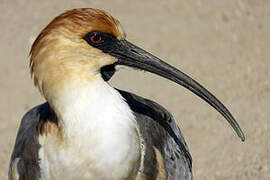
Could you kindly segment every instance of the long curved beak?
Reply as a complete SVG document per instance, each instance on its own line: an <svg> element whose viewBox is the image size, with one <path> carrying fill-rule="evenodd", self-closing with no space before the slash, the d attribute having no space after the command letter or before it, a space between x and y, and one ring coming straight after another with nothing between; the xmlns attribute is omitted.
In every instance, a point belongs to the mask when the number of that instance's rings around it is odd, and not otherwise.
<svg viewBox="0 0 270 180"><path fill-rule="evenodd" d="M201 85L190 77L184 73L163 61L149 53L127 41L128 40L120 40L117 44L110 52L110 54L118 58L116 65L124 65L136 68L154 73L175 82L180 85L188 89L197 95L204 100L210 105L216 109L229 123L240 138L243 142L246 139L239 125L227 108L211 93Z"/></svg>

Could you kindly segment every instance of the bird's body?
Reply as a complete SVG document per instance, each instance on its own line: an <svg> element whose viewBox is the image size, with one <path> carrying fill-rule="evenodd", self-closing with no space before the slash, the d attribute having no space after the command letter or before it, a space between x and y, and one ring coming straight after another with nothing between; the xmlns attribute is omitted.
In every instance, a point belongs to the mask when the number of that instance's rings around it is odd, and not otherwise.
<svg viewBox="0 0 270 180"><path fill-rule="evenodd" d="M168 111L158 104L154 102L124 91L113 89L119 98L127 103L123 106L129 105L127 111L131 110L136 122L133 122L139 130L135 137L139 137L139 147L134 145L138 145L138 141L132 144L131 147L125 150L128 154L123 153L116 157L117 150L127 146L130 142L125 143L119 141L123 138L112 137L113 134L109 133L109 140L118 142L113 142L112 146L116 145L116 149L110 149L106 148L96 149L97 144L102 145L103 141L94 141L96 144L91 144L91 131L87 131L86 126L82 127L86 129L87 134L77 133L78 137L71 138L64 143L63 136L59 128L59 120L54 112L48 103L41 104L28 112L23 119L18 133L17 140L12 157L9 178L14 180L18 175L24 179L97 179L134 179L139 180L166 179L192 179L191 160L187 155L188 151L185 141L174 119ZM166 131L158 122L163 122L171 127L183 145L184 149L180 148ZM129 157L137 157L135 162L121 168L122 165L127 165ZM95 156L96 162L89 161L93 155L97 155L93 152L99 153L100 156ZM128 173L122 178L115 176L130 171L134 172ZM112 163L108 163L113 161L112 167L115 171L110 170L106 167ZM118 165L115 159L119 160L122 157L126 158ZM110 130L112 127L107 128L103 126L103 129ZM115 132L123 136L125 135L121 132ZM101 126L105 124L102 122L97 123ZM83 142L80 138L84 139L88 142ZM94 128L93 132L98 133ZM131 155L133 151L136 155ZM105 165L100 163L105 161ZM127 168L132 166L132 170ZM96 133L94 137L99 136ZM138 151L141 156L138 156ZM109 117L110 120L114 120Z"/></svg>
<svg viewBox="0 0 270 180"><path fill-rule="evenodd" d="M153 72L184 86L205 100L222 114L234 128L240 137L245 139L237 123L224 105L209 92L185 74L143 50L125 40L126 35L118 20L101 10L87 8L68 11L55 18L39 35L33 45L31 52L31 71L34 77L34 82L47 102L34 108L27 113L22 120L11 159L9 173L9 179L63 179L142 180L162 179L175 180L181 179L188 180L192 179L192 162L188 148L175 120L169 112L157 103L127 92L116 89L110 86L107 81L111 78L115 71L115 66L124 65Z"/></svg>

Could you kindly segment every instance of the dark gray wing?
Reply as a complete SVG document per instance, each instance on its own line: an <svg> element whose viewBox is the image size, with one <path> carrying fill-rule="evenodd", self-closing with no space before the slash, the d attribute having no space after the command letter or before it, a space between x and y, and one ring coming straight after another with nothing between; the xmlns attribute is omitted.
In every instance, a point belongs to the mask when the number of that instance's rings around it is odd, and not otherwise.
<svg viewBox="0 0 270 180"><path fill-rule="evenodd" d="M40 178L40 172L38 152L40 147L38 140L39 134L41 134L43 130L43 127L46 122L51 121L57 123L56 117L48 104L49 103L45 103L35 107L26 113L21 122L13 151L10 162L9 173L9 180L19 179L20 180L36 180Z"/></svg>
<svg viewBox="0 0 270 180"><path fill-rule="evenodd" d="M136 116L137 121L141 135L144 141L145 150L143 174L144 174L146 179L156 179L160 171L158 163L158 159L154 149L155 148L160 152L163 159L164 167L165 179L170 180L192 180L192 159L185 141L177 124L172 115L168 111L158 104L152 101L124 91L118 90L122 96L126 99L126 101Z"/></svg>

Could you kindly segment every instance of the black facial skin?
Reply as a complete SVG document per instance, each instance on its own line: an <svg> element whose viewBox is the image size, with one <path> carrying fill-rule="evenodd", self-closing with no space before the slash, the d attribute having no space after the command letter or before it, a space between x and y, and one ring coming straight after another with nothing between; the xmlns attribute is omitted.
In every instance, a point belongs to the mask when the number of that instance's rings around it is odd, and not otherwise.
<svg viewBox="0 0 270 180"><path fill-rule="evenodd" d="M112 65L105 66L101 68L101 73L102 77L104 80L105 81L109 81L114 74L116 70L115 71L115 66L114 64Z"/></svg>
<svg viewBox="0 0 270 180"><path fill-rule="evenodd" d="M115 50L116 46L118 46L120 41L114 36L110 34L104 33L97 31L92 31L84 36L83 39L90 45L101 50L105 53L111 53L114 48ZM102 40L98 43L92 42L91 39L92 37L96 37L94 38L99 39L98 37L102 38L100 39Z"/></svg>
<svg viewBox="0 0 270 180"><path fill-rule="evenodd" d="M90 45L97 48L101 50L105 53L109 53L109 55L118 43L120 41L114 36L110 34L103 33L98 31L93 31L85 35L83 39ZM101 68L101 73L104 80L107 81L111 79L111 78L114 74L116 70L115 69L115 64L111 65L105 66ZM93 36L100 36L102 40L101 41L100 43L95 43L91 41L91 37Z"/></svg>
<svg viewBox="0 0 270 180"><path fill-rule="evenodd" d="M118 60L116 63L109 66L106 66L101 69L102 76L106 81L110 79L114 74L116 65L124 65L154 73L172 81L188 89L197 95L204 100L218 111L229 123L243 142L246 139L240 127L234 118L225 106L211 93L197 82L190 77L184 73L163 61L149 53L127 41L128 40L119 40L112 35L96 31L94 31L85 35L84 38L88 43L90 45L101 50L105 53L107 53L117 58ZM91 36L93 40L93 35L95 40L99 40L101 36L102 40L97 43L94 41L91 41Z"/></svg>

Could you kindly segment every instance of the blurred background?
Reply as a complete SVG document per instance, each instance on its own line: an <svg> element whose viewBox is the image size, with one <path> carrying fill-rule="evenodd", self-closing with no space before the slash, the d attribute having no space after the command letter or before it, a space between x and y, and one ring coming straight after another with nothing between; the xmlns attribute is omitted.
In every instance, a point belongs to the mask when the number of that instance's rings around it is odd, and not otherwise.
<svg viewBox="0 0 270 180"><path fill-rule="evenodd" d="M21 118L30 108L44 101L30 78L28 66L29 62L28 54L32 43L41 30L56 16L66 10L74 8L85 7L99 8L107 11L120 20L127 33L127 39L187 73L202 84L212 92L228 107L240 124L246 135L246 142L241 142L221 115L200 99L185 89L173 83L149 73L122 70L116 74L110 83L115 87L126 90L151 99L166 107L177 119L189 146L193 159L193 170L195 179L205 180L250 179L254 180L270 179L270 71L270 20L270 0L228 0L224 1L210 0L169 0L165 1L149 0L70 0L66 1L40 0L0 0L0 91L1 95L0 102L0 179L7 179L9 160Z"/></svg>

